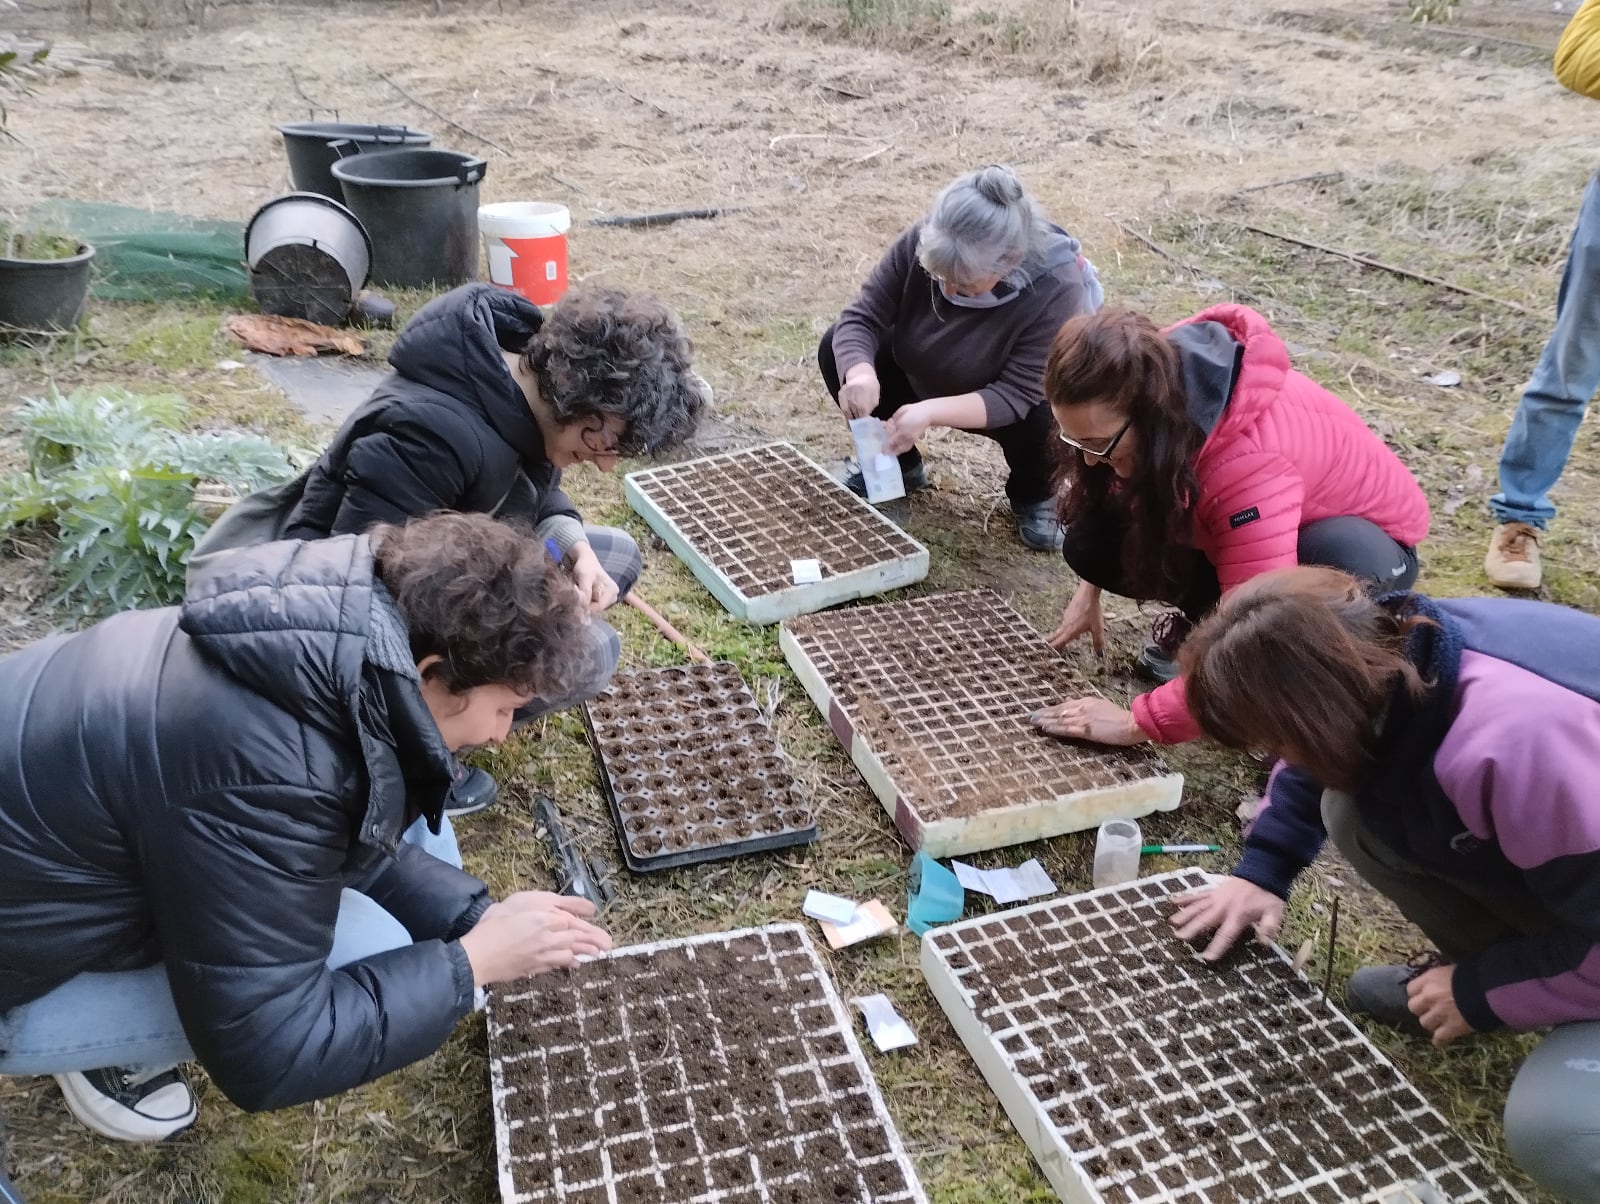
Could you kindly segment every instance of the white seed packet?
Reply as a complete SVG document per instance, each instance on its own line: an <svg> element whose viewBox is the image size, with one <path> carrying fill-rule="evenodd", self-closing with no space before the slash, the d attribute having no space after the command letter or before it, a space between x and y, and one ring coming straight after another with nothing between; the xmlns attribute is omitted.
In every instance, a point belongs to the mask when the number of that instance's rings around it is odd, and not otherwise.
<svg viewBox="0 0 1600 1204"><path fill-rule="evenodd" d="M857 904L853 900L813 889L806 894L802 909L803 914L810 918L839 925L848 925L856 918Z"/></svg>
<svg viewBox="0 0 1600 1204"><path fill-rule="evenodd" d="M819 559L791 559L791 570L793 583L799 585L816 583L822 580L822 571Z"/></svg>
<svg viewBox="0 0 1600 1204"><path fill-rule="evenodd" d="M966 889L989 895L1000 903L1010 903L1056 892L1057 888L1037 859L1030 859L1019 867L981 870L960 861L952 860L951 865L962 886Z"/></svg>
<svg viewBox="0 0 1600 1204"><path fill-rule="evenodd" d="M917 1038L908 1025L899 1015L886 995L880 994L851 998L850 1003L862 1012L874 1043L881 1052L887 1052L917 1043Z"/></svg>

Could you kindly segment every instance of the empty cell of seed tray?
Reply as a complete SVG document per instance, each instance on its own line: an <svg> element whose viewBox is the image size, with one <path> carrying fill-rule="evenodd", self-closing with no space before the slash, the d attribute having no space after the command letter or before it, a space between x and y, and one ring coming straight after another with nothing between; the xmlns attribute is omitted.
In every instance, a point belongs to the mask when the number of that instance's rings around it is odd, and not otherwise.
<svg viewBox="0 0 1600 1204"><path fill-rule="evenodd" d="M764 624L912 584L927 576L928 550L788 444L774 443L628 474L623 485L628 502L730 613L741 620ZM796 560L817 560L822 579L797 585L793 565Z"/></svg>
<svg viewBox="0 0 1600 1204"><path fill-rule="evenodd" d="M1204 962L1170 930L1175 896L1207 882L1202 871L1190 869L958 923L929 933L921 944L923 974L959 1036L1061 1198L1075 1204L1408 1204L1443 1199L1455 1204L1514 1204L1521 1200L1344 1015L1328 1004L1275 947L1241 943L1220 966Z"/></svg>
<svg viewBox="0 0 1600 1204"><path fill-rule="evenodd" d="M1135 818L1179 805L1183 782L1151 750L1109 748L1056 740L1037 731L1028 720L1029 713L1062 698L1086 693L1087 687L1017 612L988 590L937 595L802 617L785 623L779 638L786 659L911 847L935 857L958 855L1091 828L1110 818Z"/></svg>
<svg viewBox="0 0 1600 1204"><path fill-rule="evenodd" d="M623 948L574 970L493 989L488 1007L491 1080L501 1192L505 1204L637 1204L698 1200L769 1204L924 1204L925 1197L841 1003L811 943L796 924L778 925Z"/></svg>
<svg viewBox="0 0 1600 1204"><path fill-rule="evenodd" d="M640 670L615 676L607 690L585 705L586 724L601 762L602 787L616 823L625 863L636 872L658 870L807 843L816 838L815 819L765 716L734 664L716 663Z"/></svg>

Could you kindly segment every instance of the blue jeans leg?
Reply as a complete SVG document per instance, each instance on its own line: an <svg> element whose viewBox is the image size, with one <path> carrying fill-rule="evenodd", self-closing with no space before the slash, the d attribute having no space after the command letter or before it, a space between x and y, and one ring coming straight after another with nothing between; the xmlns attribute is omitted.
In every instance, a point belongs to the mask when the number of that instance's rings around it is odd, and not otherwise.
<svg viewBox="0 0 1600 1204"><path fill-rule="evenodd" d="M134 971L80 974L40 998L0 1016L0 1074L41 1075L106 1067L163 1068L194 1059L177 1014L165 968L159 964ZM331 969L412 942L403 925L370 898L350 890L343 891L328 962ZM436 837L420 821L405 833L404 839L459 867L462 862L448 818Z"/></svg>
<svg viewBox="0 0 1600 1204"><path fill-rule="evenodd" d="M1543 529L1556 512L1547 495L1564 469L1583 416L1600 383L1600 177L1596 175L1585 189L1558 295L1556 324L1515 413L1499 465L1500 492L1489 503L1498 522L1522 521Z"/></svg>

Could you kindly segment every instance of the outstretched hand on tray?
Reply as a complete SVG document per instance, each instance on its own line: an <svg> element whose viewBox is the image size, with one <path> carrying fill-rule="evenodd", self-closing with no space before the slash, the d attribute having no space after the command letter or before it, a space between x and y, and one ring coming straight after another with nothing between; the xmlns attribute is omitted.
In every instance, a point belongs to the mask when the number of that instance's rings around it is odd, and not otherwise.
<svg viewBox="0 0 1600 1204"><path fill-rule="evenodd" d="M523 891L491 904L460 941L473 972L476 986L484 986L576 966L581 958L593 957L612 948L610 936L587 920L597 912L593 903L586 899L540 891Z"/></svg>
<svg viewBox="0 0 1600 1204"><path fill-rule="evenodd" d="M1129 746L1144 742L1149 738L1129 710L1097 695L1066 700L1033 712L1029 717L1034 726L1046 734L1060 738L1077 739L1110 746Z"/></svg>
<svg viewBox="0 0 1600 1204"><path fill-rule="evenodd" d="M1276 895L1242 878L1230 876L1219 883L1182 894L1177 900L1179 907L1170 920L1178 938L1191 942L1209 932L1215 935L1200 955L1207 961L1219 960L1248 929L1253 929L1258 940L1268 944L1277 936L1287 903Z"/></svg>

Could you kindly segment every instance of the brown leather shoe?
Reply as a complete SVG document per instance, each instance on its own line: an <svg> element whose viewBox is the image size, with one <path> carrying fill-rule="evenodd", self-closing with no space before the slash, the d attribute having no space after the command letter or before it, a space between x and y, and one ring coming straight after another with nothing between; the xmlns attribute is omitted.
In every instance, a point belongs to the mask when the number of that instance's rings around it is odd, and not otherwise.
<svg viewBox="0 0 1600 1204"><path fill-rule="evenodd" d="M1529 524L1521 522L1500 523L1495 529L1485 561L1485 572L1490 582L1499 588L1511 590L1538 590L1542 577L1540 545L1543 532Z"/></svg>

